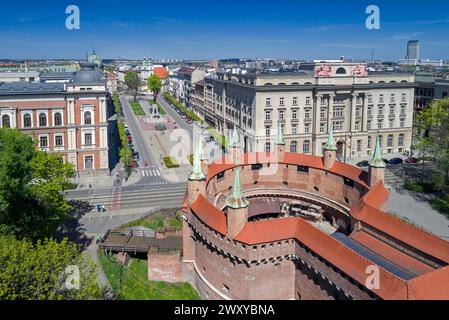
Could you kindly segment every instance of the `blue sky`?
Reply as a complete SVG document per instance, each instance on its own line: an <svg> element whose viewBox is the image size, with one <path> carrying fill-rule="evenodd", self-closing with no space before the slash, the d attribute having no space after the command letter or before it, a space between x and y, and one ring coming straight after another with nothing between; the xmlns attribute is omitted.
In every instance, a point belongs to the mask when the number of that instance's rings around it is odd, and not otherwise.
<svg viewBox="0 0 449 320"><path fill-rule="evenodd" d="M130 58L141 58L145 55L155 58L167 58L208 59L232 57L292 58L307 59L337 58L343 55L350 58L370 58L372 48L377 59L396 60L405 56L405 48L408 40L417 39L421 41L421 57L449 59L449 1L441 0L342 0L338 1L326 0L275 0L271 1L259 0L220 1L216 0L148 0L144 1L52 0L16 0L2 2L0 14L0 58L81 58L94 46L99 55L105 58L125 57ZM81 30L70 31L65 28L65 8L72 3L78 5L81 12ZM371 4L379 5L381 15L381 30L369 30L365 29L366 7Z"/></svg>

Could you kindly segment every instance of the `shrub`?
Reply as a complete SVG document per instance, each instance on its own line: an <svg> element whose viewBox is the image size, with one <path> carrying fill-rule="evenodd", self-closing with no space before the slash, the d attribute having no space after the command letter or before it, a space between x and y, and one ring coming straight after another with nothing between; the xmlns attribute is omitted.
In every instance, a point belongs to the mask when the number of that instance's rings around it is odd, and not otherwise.
<svg viewBox="0 0 449 320"><path fill-rule="evenodd" d="M437 189L434 183L432 182L422 182L415 180L407 180L404 184L405 189L406 189L413 192L422 193L433 193L437 191Z"/></svg>
<svg viewBox="0 0 449 320"><path fill-rule="evenodd" d="M446 194L446 195L439 197L431 201L431 205L433 209L438 211L443 214L449 218L449 194Z"/></svg>
<svg viewBox="0 0 449 320"><path fill-rule="evenodd" d="M163 97L167 100L173 105L188 116L194 121L201 122L199 123L204 123L204 121L197 115L185 107L178 101L174 98L167 92L164 92Z"/></svg>
<svg viewBox="0 0 449 320"><path fill-rule="evenodd" d="M164 162L167 168L178 168L179 166L179 164L175 158L167 156L166 155L163 159Z"/></svg>

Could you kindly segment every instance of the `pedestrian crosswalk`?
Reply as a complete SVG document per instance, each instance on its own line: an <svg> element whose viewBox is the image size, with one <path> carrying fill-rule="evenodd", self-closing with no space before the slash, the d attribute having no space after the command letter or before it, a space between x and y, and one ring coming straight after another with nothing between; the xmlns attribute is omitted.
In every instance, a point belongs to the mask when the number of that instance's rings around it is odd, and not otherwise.
<svg viewBox="0 0 449 320"><path fill-rule="evenodd" d="M153 182L149 183L138 183L134 185L140 187L151 186L163 185L167 185L170 183L166 182Z"/></svg>
<svg viewBox="0 0 449 320"><path fill-rule="evenodd" d="M161 176L161 174L159 170L157 169L142 169L141 172L142 176L147 177L157 176Z"/></svg>

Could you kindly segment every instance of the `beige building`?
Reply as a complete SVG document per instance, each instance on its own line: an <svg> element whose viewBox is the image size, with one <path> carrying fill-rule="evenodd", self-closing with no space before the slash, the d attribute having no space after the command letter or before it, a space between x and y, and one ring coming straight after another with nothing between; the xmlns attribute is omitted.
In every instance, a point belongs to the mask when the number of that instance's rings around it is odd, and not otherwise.
<svg viewBox="0 0 449 320"><path fill-rule="evenodd" d="M222 133L236 125L243 139L242 144L247 151L256 151L271 150L279 123L283 129L287 151L317 155L321 155L330 126L332 126L338 149L337 155L340 159L365 157L371 155L377 137L381 137L381 145L382 155L410 152L412 136L414 90L414 75L398 73L384 73L368 74L366 66L362 64L339 62L310 63L303 66L304 71L297 73L252 74L238 75L219 72L215 78L206 77L204 85L204 103L199 113L207 123L214 126Z"/></svg>

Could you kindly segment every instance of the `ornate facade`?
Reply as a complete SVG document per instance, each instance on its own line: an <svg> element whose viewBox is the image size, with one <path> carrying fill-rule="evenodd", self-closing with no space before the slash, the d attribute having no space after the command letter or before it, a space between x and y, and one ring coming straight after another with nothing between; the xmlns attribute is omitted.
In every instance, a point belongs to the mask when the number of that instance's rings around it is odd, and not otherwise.
<svg viewBox="0 0 449 320"><path fill-rule="evenodd" d="M305 70L299 73L252 74L238 75L220 72L215 78L206 77L204 87L204 104L198 108L198 112L208 123L224 133L235 124L243 137L243 146L245 151L254 152L270 151L274 146L275 131L277 123L281 123L285 135L287 151L321 156L328 132L332 126L336 140L338 159L364 157L372 155L376 140L380 138L381 154L410 152L412 137L414 86L414 75L391 73L367 74L366 65L337 62L330 63L316 63L304 66Z"/></svg>
<svg viewBox="0 0 449 320"><path fill-rule="evenodd" d="M82 64L81 70L75 73L73 79L67 83L5 83L0 86L0 127L17 128L33 137L37 147L43 151L61 154L63 161L72 163L77 171L82 172L104 171L108 173L109 163L108 104L108 94L105 80L102 73L91 64Z"/></svg>

